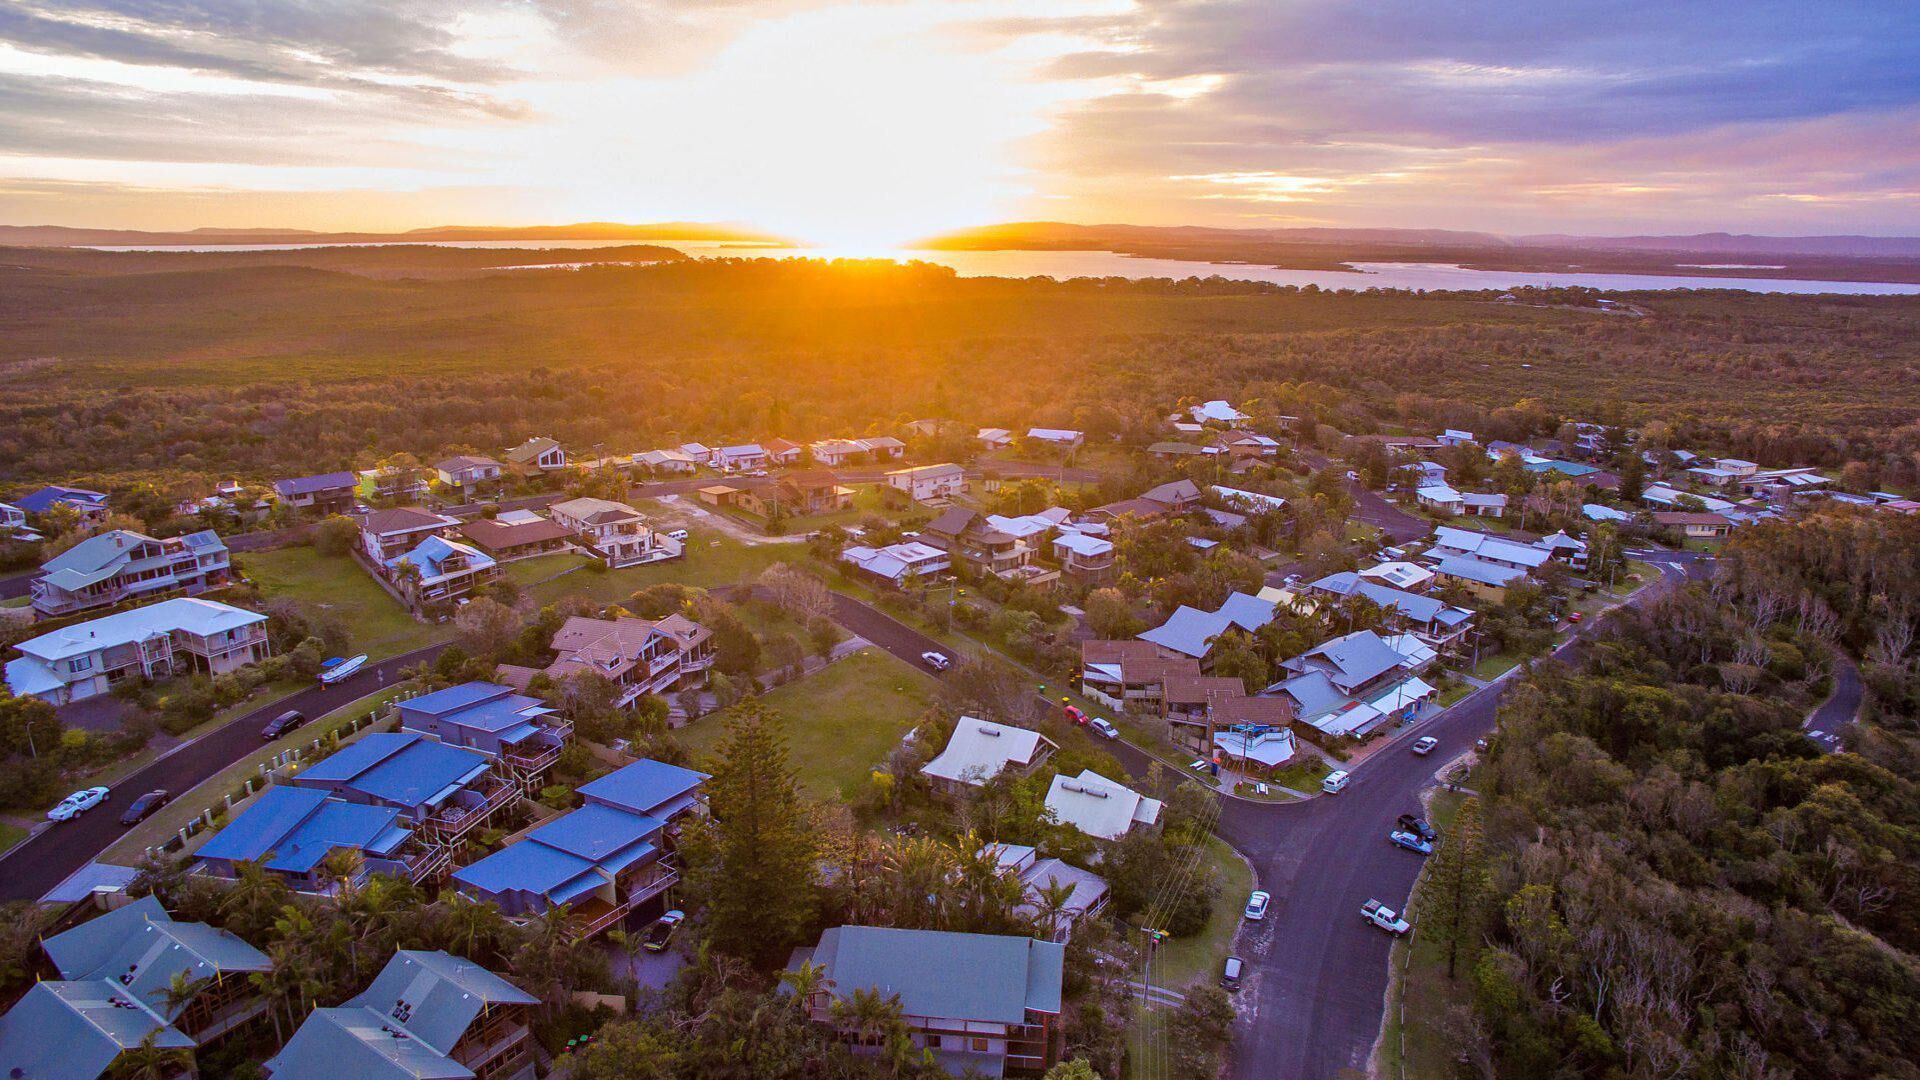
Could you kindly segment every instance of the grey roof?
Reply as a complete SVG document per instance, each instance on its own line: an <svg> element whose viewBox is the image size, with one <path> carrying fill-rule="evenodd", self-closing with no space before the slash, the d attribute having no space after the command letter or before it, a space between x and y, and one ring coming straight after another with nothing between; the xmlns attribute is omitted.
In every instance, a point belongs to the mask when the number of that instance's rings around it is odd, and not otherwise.
<svg viewBox="0 0 1920 1080"><path fill-rule="evenodd" d="M155 897L148 896L47 939L43 946L64 979L77 980L104 979L115 981L158 1013L165 1010L165 991L175 975L184 972L189 980L207 979L224 972L261 972L272 968L268 956L231 933L197 922L175 922ZM186 1005L181 1002L167 1018L177 1015Z"/></svg>
<svg viewBox="0 0 1920 1080"><path fill-rule="evenodd" d="M1350 700L1334 686L1324 671L1313 670L1278 683L1267 689L1285 694L1296 702L1298 713L1303 719L1331 711Z"/></svg>
<svg viewBox="0 0 1920 1080"><path fill-rule="evenodd" d="M1028 1011L1050 1014L1060 1013L1064 946L1024 937L844 925L824 931L811 959L825 968L834 996L850 996L855 989L877 989L884 995L898 994L904 1015L1014 1024L1026 1024Z"/></svg>
<svg viewBox="0 0 1920 1080"><path fill-rule="evenodd" d="M1321 643L1302 656L1326 660L1339 674L1330 677L1335 684L1349 689L1359 686L1404 663L1404 658L1372 631L1359 631Z"/></svg>
<svg viewBox="0 0 1920 1080"><path fill-rule="evenodd" d="M1527 576L1526 570L1489 562L1470 556L1454 556L1442 560L1435 569L1441 574L1495 587L1504 587Z"/></svg>
<svg viewBox="0 0 1920 1080"><path fill-rule="evenodd" d="M310 476L275 481L273 485L276 492L283 497L292 497L332 490L351 489L357 486L358 479L355 473L348 470Z"/></svg>
<svg viewBox="0 0 1920 1080"><path fill-rule="evenodd" d="M1236 592L1228 597L1216 611L1210 612L1182 605L1162 625L1139 634L1141 639L1194 658L1202 658L1210 652L1209 640L1234 626L1252 633L1272 620L1276 608L1273 602Z"/></svg>
<svg viewBox="0 0 1920 1080"><path fill-rule="evenodd" d="M1345 597L1359 594L1382 608L1391 608L1399 612L1402 617L1417 623L1427 623L1433 621L1450 606L1435 597L1403 591L1379 584L1350 571L1329 575L1310 584L1311 588Z"/></svg>
<svg viewBox="0 0 1920 1080"><path fill-rule="evenodd" d="M80 981L45 981L35 984L0 1020L0 1075L16 1075L41 1080L98 1080L125 1049L137 1047L151 1034L158 1048L191 1050L195 1042L159 1018L157 1014L136 1002L111 979Z"/></svg>

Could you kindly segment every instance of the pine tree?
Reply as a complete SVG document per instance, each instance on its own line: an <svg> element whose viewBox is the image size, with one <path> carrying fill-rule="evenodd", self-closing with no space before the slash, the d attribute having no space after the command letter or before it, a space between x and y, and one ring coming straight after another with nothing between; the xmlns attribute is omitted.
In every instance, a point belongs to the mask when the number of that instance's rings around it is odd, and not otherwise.
<svg viewBox="0 0 1920 1080"><path fill-rule="evenodd" d="M1454 978L1462 950L1472 951L1481 934L1490 885L1479 799L1471 797L1464 801L1429 862L1415 899L1416 919L1421 934L1446 946L1448 979Z"/></svg>
<svg viewBox="0 0 1920 1080"><path fill-rule="evenodd" d="M708 785L712 822L687 837L690 882L706 904L709 930L715 946L729 953L766 959L778 959L811 926L816 905L816 847L804 813L796 777L777 718L758 702L748 701L732 711L720 750L720 760Z"/></svg>

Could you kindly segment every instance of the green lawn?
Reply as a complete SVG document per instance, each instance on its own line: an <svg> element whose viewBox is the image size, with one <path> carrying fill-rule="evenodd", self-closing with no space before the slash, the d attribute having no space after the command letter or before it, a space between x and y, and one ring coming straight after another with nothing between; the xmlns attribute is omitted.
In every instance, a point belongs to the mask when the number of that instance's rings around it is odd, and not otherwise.
<svg viewBox="0 0 1920 1080"><path fill-rule="evenodd" d="M1620 573L1612 591L1616 595L1625 595L1644 585L1657 580L1661 576L1658 568L1648 563L1636 560L1629 560L1625 573ZM1639 581L1632 580L1633 575L1638 575Z"/></svg>
<svg viewBox="0 0 1920 1080"><path fill-rule="evenodd" d="M363 569L348 556L324 557L310 546L297 546L234 555L234 562L259 585L266 599L288 598L314 610L330 611L340 616L350 632L352 648L377 660L411 651L449 636L443 629L417 621Z"/></svg>
<svg viewBox="0 0 1920 1080"><path fill-rule="evenodd" d="M1487 681L1494 679L1518 665L1520 658L1506 653L1497 653L1482 659L1472 672L1475 677Z"/></svg>
<svg viewBox="0 0 1920 1080"><path fill-rule="evenodd" d="M750 545L717 531L694 529L686 545L684 558L617 570L603 570L586 564L594 561L578 555L544 556L509 565L508 572L540 606L570 595L581 595L604 604L624 600L634 592L651 585L668 582L706 588L751 581L772 563L805 559L807 550L804 544L784 543ZM582 568L534 585L536 579L550 577L574 564Z"/></svg>
<svg viewBox="0 0 1920 1080"><path fill-rule="evenodd" d="M0 821L0 853L4 853L25 840L29 835L27 830L8 822Z"/></svg>
<svg viewBox="0 0 1920 1080"><path fill-rule="evenodd" d="M263 742L259 750L232 764L190 791L173 793L175 800L126 833L103 853L100 860L130 865L140 859L147 847L160 844L206 810L221 806L225 795L258 772L259 765L282 751L307 743L371 711L375 711L407 689L404 684L388 687L333 711L272 742Z"/></svg>
<svg viewBox="0 0 1920 1080"><path fill-rule="evenodd" d="M1179 991L1197 979L1217 977L1226 956L1230 954L1233 938L1241 923L1241 914L1253 887L1251 871L1243 860L1223 841L1215 837L1209 839L1206 861L1218 870L1222 887L1210 920L1202 933L1190 937L1172 939L1160 945L1157 961L1157 981L1164 987Z"/></svg>
<svg viewBox="0 0 1920 1080"><path fill-rule="evenodd" d="M1324 759L1314 754L1300 754L1298 759L1276 774L1272 782L1310 794L1318 790L1322 779L1332 770Z"/></svg>
<svg viewBox="0 0 1920 1080"><path fill-rule="evenodd" d="M29 606L32 600L31 596L20 596L4 600L0 600L0 608L23 608Z"/></svg>
<svg viewBox="0 0 1920 1080"><path fill-rule="evenodd" d="M876 648L867 648L817 673L764 695L761 702L784 719L792 759L806 793L816 798L851 798L932 702L932 678ZM699 759L712 754L724 735L725 713L699 718L675 735Z"/></svg>

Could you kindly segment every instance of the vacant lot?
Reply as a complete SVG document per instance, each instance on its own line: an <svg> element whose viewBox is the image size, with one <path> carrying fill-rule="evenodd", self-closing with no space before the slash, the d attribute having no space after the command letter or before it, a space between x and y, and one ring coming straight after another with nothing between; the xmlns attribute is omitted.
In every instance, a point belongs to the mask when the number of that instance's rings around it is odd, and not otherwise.
<svg viewBox="0 0 1920 1080"><path fill-rule="evenodd" d="M762 702L783 720L792 759L806 793L817 799L851 798L933 700L931 677L873 647L831 665L817 674L764 695ZM677 734L697 758L712 754L724 735L725 713L700 718Z"/></svg>
<svg viewBox="0 0 1920 1080"><path fill-rule="evenodd" d="M311 547L299 546L234 555L234 562L260 586L267 599L289 598L315 611L329 611L341 617L352 635L352 648L376 659L402 654L450 636L444 629L416 621L351 558L322 556Z"/></svg>

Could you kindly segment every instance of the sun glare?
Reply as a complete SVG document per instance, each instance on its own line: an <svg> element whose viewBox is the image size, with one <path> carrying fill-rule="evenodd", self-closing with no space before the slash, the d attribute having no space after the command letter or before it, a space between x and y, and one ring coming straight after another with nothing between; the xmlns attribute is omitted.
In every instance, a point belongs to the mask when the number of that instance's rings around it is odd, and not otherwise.
<svg viewBox="0 0 1920 1080"><path fill-rule="evenodd" d="M642 221L669 218L734 221L761 227L841 256L881 254L930 232L996 220L1027 191L1014 152L1017 141L1044 129L1047 110L1063 99L1060 88L1026 77L1031 58L984 47L960 48L939 33L954 9L944 5L910 3L890 6L854 5L799 14L747 30L699 70L664 80L627 78L535 87L533 105L555 122L529 125L502 147L498 131L449 135L449 144L485 139L523 175L496 179L543 192L544 205L523 210L530 220L587 219Z"/></svg>

